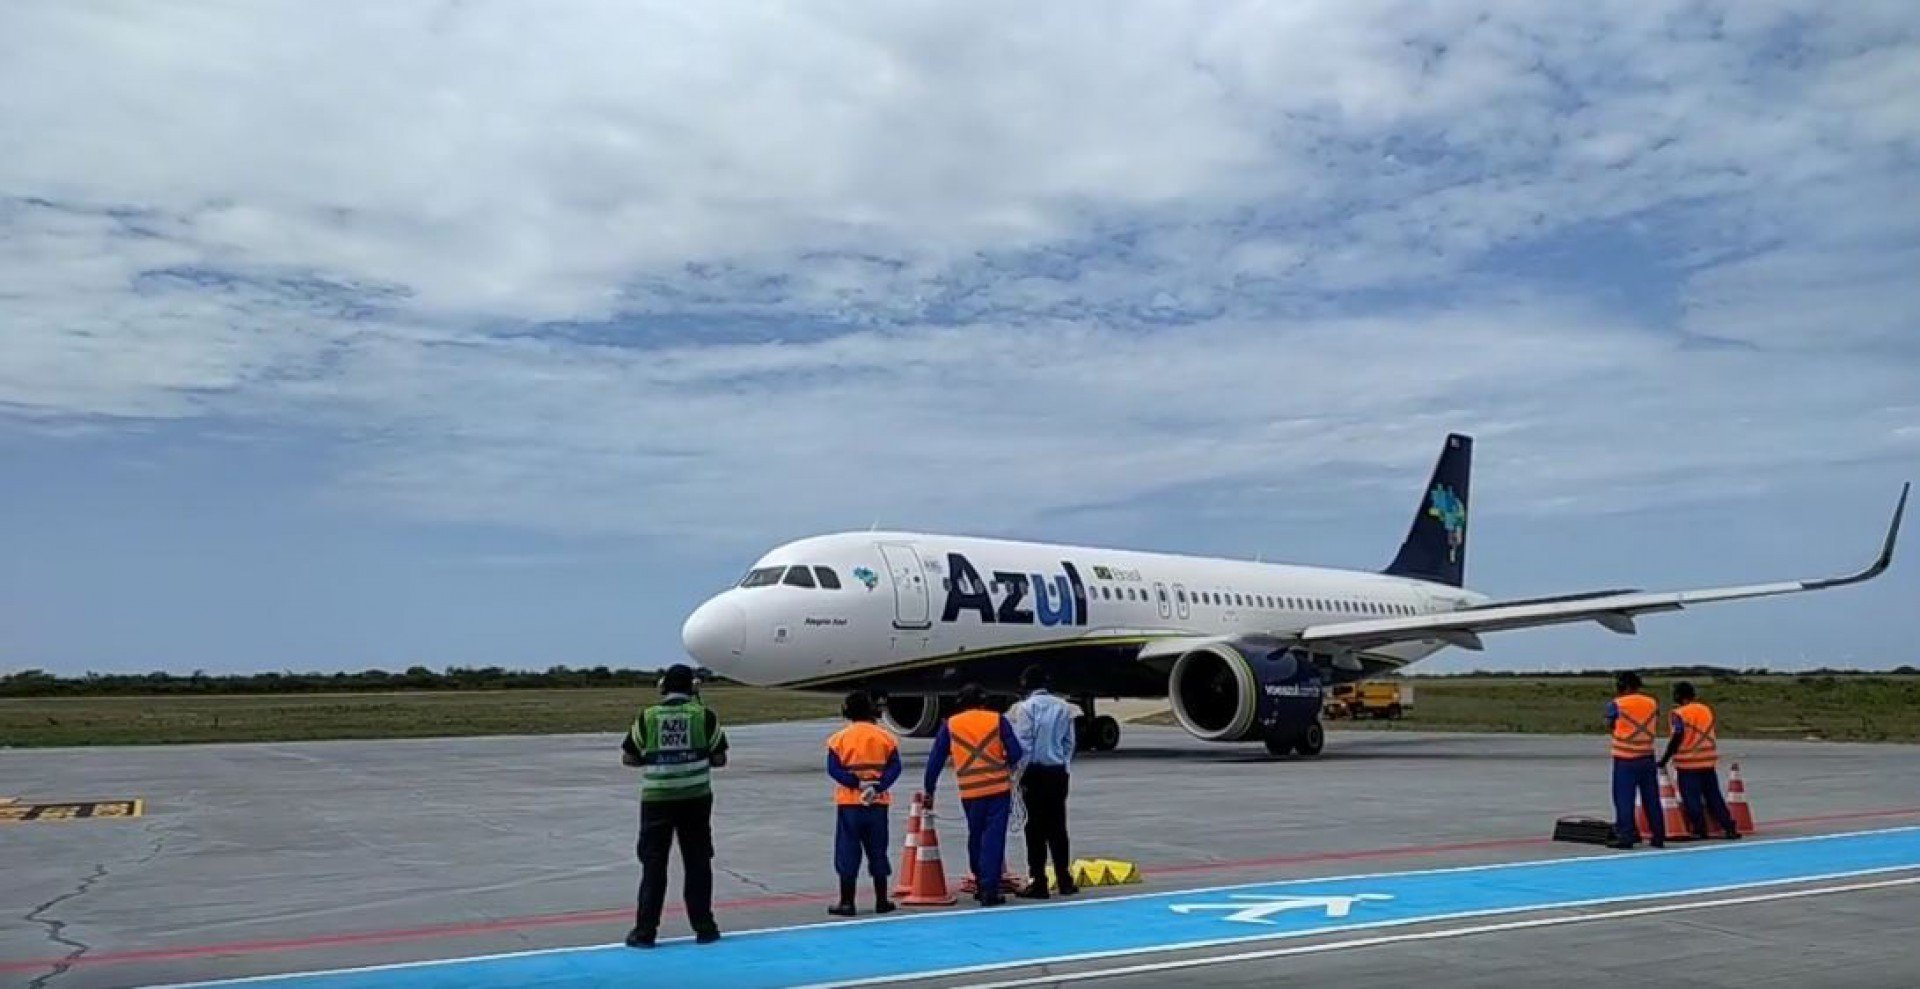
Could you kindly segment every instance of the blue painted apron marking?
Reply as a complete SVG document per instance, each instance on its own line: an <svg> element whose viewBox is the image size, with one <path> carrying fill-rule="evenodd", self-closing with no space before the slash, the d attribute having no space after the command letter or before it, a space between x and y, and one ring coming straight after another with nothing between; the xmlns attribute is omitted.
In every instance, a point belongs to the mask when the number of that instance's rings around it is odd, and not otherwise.
<svg viewBox="0 0 1920 989"><path fill-rule="evenodd" d="M428 963L231 980L274 989L596 989L651 984L720 984L741 988L833 985L997 968L1082 957L1107 957L1471 916L1686 894L1920 868L1920 827L1872 832L1699 847L1665 853L1645 852L1452 869L1254 884L986 910L963 908L948 912L736 934L711 947L673 940L650 952L615 946L556 950Z"/></svg>

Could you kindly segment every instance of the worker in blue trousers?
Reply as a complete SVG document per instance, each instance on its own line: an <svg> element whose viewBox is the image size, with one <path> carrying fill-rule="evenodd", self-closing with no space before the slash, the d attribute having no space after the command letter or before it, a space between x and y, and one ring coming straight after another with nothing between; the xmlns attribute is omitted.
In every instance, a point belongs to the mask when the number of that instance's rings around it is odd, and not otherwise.
<svg viewBox="0 0 1920 989"><path fill-rule="evenodd" d="M1616 819L1611 847L1625 849L1634 847L1640 839L1634 813L1637 794L1649 825L1651 847L1661 848L1665 846L1664 813L1659 801L1658 773L1654 751L1659 711L1658 701L1642 692L1643 682L1633 671L1624 671L1616 677L1616 697L1608 705L1605 717L1610 729L1613 773L1612 788Z"/></svg>
<svg viewBox="0 0 1920 989"><path fill-rule="evenodd" d="M951 757L968 827L968 861L976 883L976 898L982 906L998 906L1006 902L999 885L1005 866L1005 842L1011 804L1012 768L1025 754L1008 719L988 707L984 689L971 683L958 694L958 711L941 726L934 740L922 786L927 810L931 810L940 773Z"/></svg>
<svg viewBox="0 0 1920 989"><path fill-rule="evenodd" d="M1736 823L1721 792L1718 777L1717 718L1711 708L1698 700L1696 690L1691 683L1682 680L1673 687L1673 700L1676 707L1672 717L1670 742L1660 760L1663 769L1671 762L1678 767L1678 784L1684 818L1693 837L1700 840L1708 837L1709 818L1727 840L1738 840L1740 836Z"/></svg>
<svg viewBox="0 0 1920 989"><path fill-rule="evenodd" d="M873 699L864 690L847 694L841 711L848 724L827 741L827 772L835 785L836 823L834 860L840 888L839 900L827 911L836 916L852 916L856 914L855 895L863 856L873 883L876 914L890 913L896 909L888 894L888 814L892 802L891 789L903 770L896 738L876 723L878 713Z"/></svg>

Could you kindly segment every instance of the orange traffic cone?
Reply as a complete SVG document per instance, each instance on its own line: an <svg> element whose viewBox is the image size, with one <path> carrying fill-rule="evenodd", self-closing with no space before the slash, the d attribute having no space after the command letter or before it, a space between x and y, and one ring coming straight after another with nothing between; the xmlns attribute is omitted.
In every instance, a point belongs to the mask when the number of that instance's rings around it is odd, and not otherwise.
<svg viewBox="0 0 1920 989"><path fill-rule="evenodd" d="M895 898L905 897L912 892L918 861L917 849L923 822L923 794L915 793L912 798L898 880L892 892Z"/></svg>
<svg viewBox="0 0 1920 989"><path fill-rule="evenodd" d="M1692 836L1680 803L1672 774L1664 768L1659 770L1660 780L1660 801L1663 814L1665 832L1669 840L1689 840Z"/></svg>
<svg viewBox="0 0 1920 989"><path fill-rule="evenodd" d="M948 889L940 854L936 822L937 816L930 807L923 810L923 823L916 840L916 862L913 872L913 889L905 896L897 901L907 906L944 906L956 904L957 899Z"/></svg>
<svg viewBox="0 0 1920 989"><path fill-rule="evenodd" d="M1742 834L1752 834L1755 830L1754 818L1748 801L1746 789L1737 763L1733 763L1730 768L1730 775L1727 797L1728 806L1737 827L1738 832Z"/></svg>
<svg viewBox="0 0 1920 989"><path fill-rule="evenodd" d="M1659 773L1660 782L1659 798L1665 837L1670 840L1684 839L1688 834L1683 815L1680 813L1675 789L1667 770L1661 769ZM1635 809L1636 828L1643 837L1651 839L1653 832L1650 826L1648 816L1649 808L1641 802Z"/></svg>

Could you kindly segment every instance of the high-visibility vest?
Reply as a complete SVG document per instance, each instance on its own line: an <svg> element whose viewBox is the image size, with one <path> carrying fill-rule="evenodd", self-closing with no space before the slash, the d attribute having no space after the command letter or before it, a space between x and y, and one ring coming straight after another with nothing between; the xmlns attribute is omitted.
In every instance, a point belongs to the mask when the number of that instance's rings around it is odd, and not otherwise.
<svg viewBox="0 0 1920 989"><path fill-rule="evenodd" d="M1684 727L1684 734L1673 761L1678 768L1687 770L1714 769L1717 765L1717 720L1708 705L1695 701L1679 707L1674 713Z"/></svg>
<svg viewBox="0 0 1920 989"><path fill-rule="evenodd" d="M697 798L711 795L710 758L714 741L707 736L707 708L696 700L688 699L645 708L629 730L635 746L642 753L641 796L643 803Z"/></svg>
<svg viewBox="0 0 1920 989"><path fill-rule="evenodd" d="M1612 727L1611 750L1615 759L1633 759L1653 756L1659 703L1645 694L1629 694L1615 699L1617 715Z"/></svg>
<svg viewBox="0 0 1920 989"><path fill-rule="evenodd" d="M898 754L898 745L893 735L883 728L870 722L854 722L830 737L826 746L838 759L843 768L864 782L875 782L880 779L889 762ZM859 806L864 804L861 789L835 784L835 804L841 806ZM875 805L891 805L891 792L880 792L874 801Z"/></svg>
<svg viewBox="0 0 1920 989"><path fill-rule="evenodd" d="M989 710L970 710L953 715L948 722L956 778L962 800L975 799L1011 792L1011 777L1006 751L1000 736L1001 715Z"/></svg>

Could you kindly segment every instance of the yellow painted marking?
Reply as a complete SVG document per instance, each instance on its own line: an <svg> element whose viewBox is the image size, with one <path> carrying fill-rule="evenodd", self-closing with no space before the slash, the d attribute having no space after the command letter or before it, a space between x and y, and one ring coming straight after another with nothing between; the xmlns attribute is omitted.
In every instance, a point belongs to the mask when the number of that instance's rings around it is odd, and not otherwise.
<svg viewBox="0 0 1920 989"><path fill-rule="evenodd" d="M62 801L20 803L12 799L0 804L0 824L91 820L104 818L127 819L142 817L144 810L144 801L138 798L128 799Z"/></svg>

